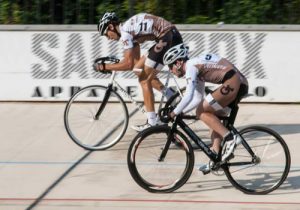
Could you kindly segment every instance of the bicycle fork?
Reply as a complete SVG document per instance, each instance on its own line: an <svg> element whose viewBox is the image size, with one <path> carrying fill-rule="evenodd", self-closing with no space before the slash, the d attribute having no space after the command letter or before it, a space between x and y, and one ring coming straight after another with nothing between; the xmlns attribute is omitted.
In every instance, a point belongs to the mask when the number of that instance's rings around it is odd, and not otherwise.
<svg viewBox="0 0 300 210"><path fill-rule="evenodd" d="M112 84L109 84L106 91L102 102L94 118L94 120L99 120L99 118L103 110L106 105L111 94L111 93L113 86Z"/></svg>
<svg viewBox="0 0 300 210"><path fill-rule="evenodd" d="M168 138L164 147L163 148L161 153L158 159L159 162L165 161L164 160L166 156L172 141L173 140L175 131L177 126L177 122L175 121L172 126L172 127L169 132L167 136L168 136Z"/></svg>

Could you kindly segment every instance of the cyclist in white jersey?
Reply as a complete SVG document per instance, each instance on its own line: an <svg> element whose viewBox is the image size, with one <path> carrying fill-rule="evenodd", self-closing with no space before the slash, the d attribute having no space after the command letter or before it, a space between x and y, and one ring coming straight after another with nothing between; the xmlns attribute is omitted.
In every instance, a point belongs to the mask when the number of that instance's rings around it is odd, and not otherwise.
<svg viewBox="0 0 300 210"><path fill-rule="evenodd" d="M188 48L184 44L180 44L173 47L166 52L164 56L164 64L168 65L170 70L179 77L186 75L187 81L187 90L184 97L170 115L173 118L182 112L185 112L185 108L191 104L198 103L196 116L211 128L212 150L218 155L222 139L224 142L224 152L222 155L222 160L225 161L229 158L237 144L239 144L241 140L239 136L231 133L221 122L217 116L221 112L225 113L231 108L227 107L237 98L240 99L248 93L248 84L247 80L235 66L231 62L226 59L214 54L203 54L190 60L187 55ZM216 84L222 84L214 91L203 99L204 86L204 82L208 82ZM196 90L196 84L198 84L201 83L201 94L195 96ZM208 163L199 169L205 173L210 171ZM198 100L194 99L198 97L200 98Z"/></svg>
<svg viewBox="0 0 300 210"><path fill-rule="evenodd" d="M157 124L156 118L157 119L154 107L154 99L153 88L157 89L169 98L174 92L169 88L165 88L164 86L159 80L156 75L163 67L163 56L166 51L173 46L182 43L182 37L174 25L162 18L150 14L142 13L133 16L123 23L120 23L115 13L105 13L103 17L99 20L98 29L100 35L104 35L112 40L119 40L123 43L124 49L124 58L119 63L113 64L98 64L94 66L95 70L100 71L107 71L111 70L122 71L133 70L139 78L139 82L143 91L144 103L146 108L148 119L146 125L137 126L133 127L135 130L140 131L146 128ZM155 41L156 43L151 47L146 55L140 57L140 44L146 41Z"/></svg>

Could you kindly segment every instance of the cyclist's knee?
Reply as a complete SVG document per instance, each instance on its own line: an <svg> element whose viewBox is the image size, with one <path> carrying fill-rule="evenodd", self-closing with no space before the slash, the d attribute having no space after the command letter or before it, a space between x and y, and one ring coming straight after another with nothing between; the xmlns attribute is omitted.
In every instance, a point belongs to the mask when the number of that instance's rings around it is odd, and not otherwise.
<svg viewBox="0 0 300 210"><path fill-rule="evenodd" d="M146 84L144 83L149 84L150 82L150 85L152 81L155 77L156 76L152 73L154 72L150 72L144 71L140 74L139 79L140 84Z"/></svg>
<svg viewBox="0 0 300 210"><path fill-rule="evenodd" d="M151 88L152 90L152 87L151 80L150 80L146 78L147 79L140 79L139 82L143 90L148 90L148 92Z"/></svg>
<svg viewBox="0 0 300 210"><path fill-rule="evenodd" d="M143 69L139 68L133 68L133 71L135 75L139 78L142 76Z"/></svg>
<svg viewBox="0 0 300 210"><path fill-rule="evenodd" d="M206 112L199 112L201 113L197 113L197 115L198 119L204 122L206 122L206 121L209 117L210 113Z"/></svg>
<svg viewBox="0 0 300 210"><path fill-rule="evenodd" d="M205 99L201 101L197 108L196 113L196 114L200 120L200 115L203 113L207 112L214 113L214 111L210 106L208 102L205 100Z"/></svg>

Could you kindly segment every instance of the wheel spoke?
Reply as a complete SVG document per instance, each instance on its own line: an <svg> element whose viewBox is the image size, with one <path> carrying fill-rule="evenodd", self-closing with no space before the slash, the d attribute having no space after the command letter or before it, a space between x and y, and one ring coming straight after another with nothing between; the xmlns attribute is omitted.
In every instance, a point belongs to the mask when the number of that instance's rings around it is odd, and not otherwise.
<svg viewBox="0 0 300 210"><path fill-rule="evenodd" d="M107 90L107 87L97 86L90 86L82 89L74 95L72 97L66 107L65 114L65 126L68 133L71 138L75 143L84 148L90 150L96 150L109 148L118 142L124 135L128 125L128 112L125 104L119 95L113 91L111 92L111 96L105 106L98 120L94 118L101 104L101 99ZM90 93L94 94L92 99ZM113 103L109 101L113 99Z"/></svg>
<svg viewBox="0 0 300 210"><path fill-rule="evenodd" d="M250 147L253 151L255 155L254 157L248 156L250 154L242 144L239 145L234 152L234 157L227 165L228 167L225 172L230 182L236 187L246 193L255 194L266 194L278 188L286 178L290 167L290 155L287 146L282 138L275 132L267 128L259 126L253 126L243 129L240 133Z"/></svg>
<svg viewBox="0 0 300 210"><path fill-rule="evenodd" d="M165 127L153 127L146 130L147 132L142 133L142 137L138 136L134 139L129 149L128 156L128 164L131 175L140 186L151 192L170 192L176 190L185 183L192 173L194 162L194 157L191 146L186 137L182 134L175 133L177 141L184 146L181 147L175 146L174 141L170 144L178 149L169 149L165 157L162 161L158 161L168 138L169 128L164 126Z"/></svg>

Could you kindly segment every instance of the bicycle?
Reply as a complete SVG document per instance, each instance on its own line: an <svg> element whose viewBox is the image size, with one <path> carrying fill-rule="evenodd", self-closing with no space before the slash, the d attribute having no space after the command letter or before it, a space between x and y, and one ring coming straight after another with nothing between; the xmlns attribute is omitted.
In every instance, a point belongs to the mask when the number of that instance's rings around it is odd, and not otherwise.
<svg viewBox="0 0 300 210"><path fill-rule="evenodd" d="M71 140L81 147L87 150L104 150L110 148L120 141L126 132L128 126L129 118L139 110L143 113L147 112L143 109L143 105L134 100L120 85L116 80L116 72L112 70L110 79L107 86L97 85L88 86L81 89L70 98L65 108L64 115L64 122L65 128ZM119 59L112 57L102 57L95 60L95 62L106 63L108 62L113 63L118 63ZM137 107L133 112L129 114L126 104L121 95L122 95L128 99ZM178 93L177 96L181 96L180 88L173 75L169 73L166 79L165 86L167 87L171 76L173 76ZM164 95L162 95L159 106L159 110L161 108L164 101Z"/></svg>
<svg viewBox="0 0 300 210"><path fill-rule="evenodd" d="M225 174L232 185L239 190L247 194L266 194L271 192L278 188L285 180L289 173L291 161L288 146L280 135L274 131L266 127L255 125L246 127L239 131L233 126L238 110L238 99L231 106L232 110L229 116L220 117L224 125L233 132L241 136L242 142L236 148L233 154L227 161L221 161L222 148L216 158L207 144L190 129L184 120L196 117L180 115L175 118L171 126L157 126L149 128L138 134L132 141L128 151L127 160L129 170L132 177L139 186L148 191L154 193L166 193L175 191L186 183L193 172L194 164L194 150L189 141L193 141L204 153L210 160L210 171L217 175L221 175ZM166 103L166 107L160 110L161 120L167 122L169 121L168 114L172 109L171 105Z"/></svg>

